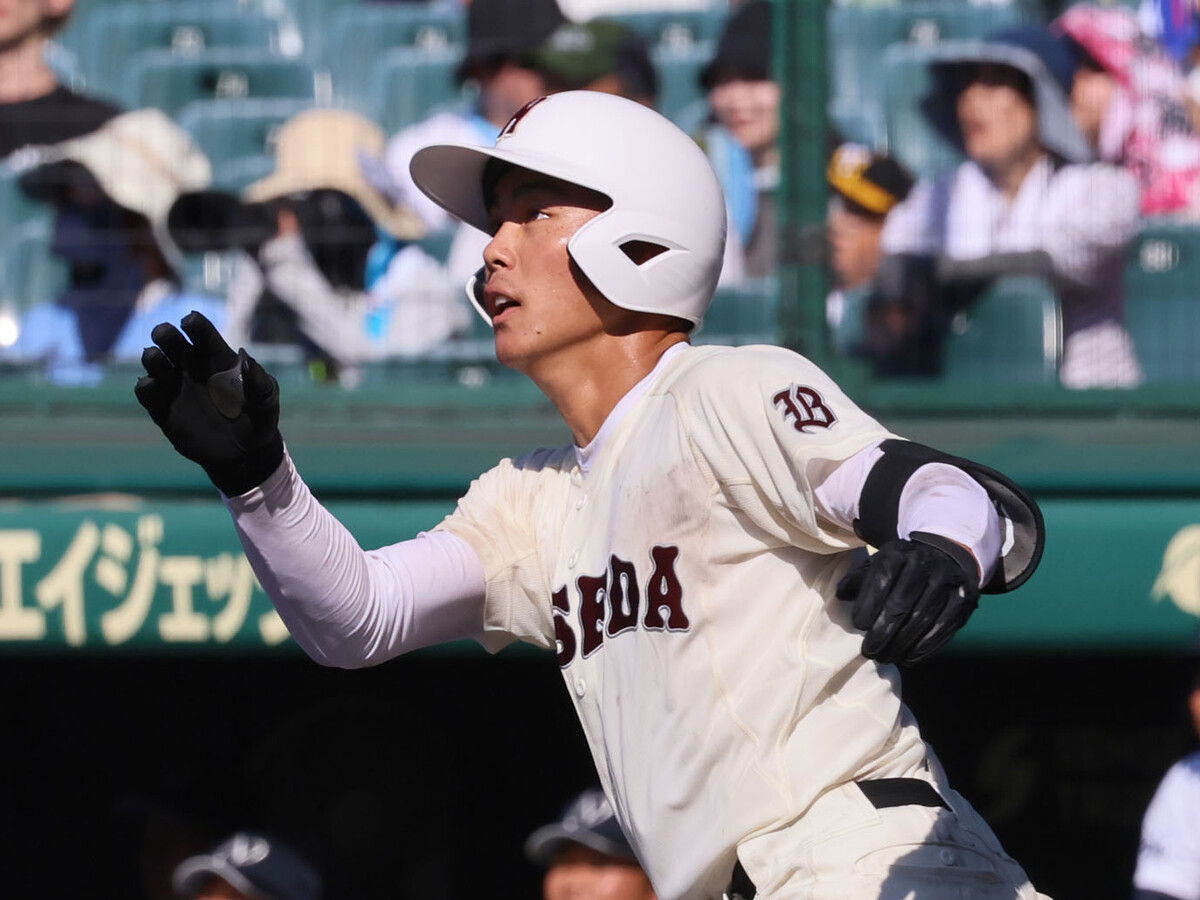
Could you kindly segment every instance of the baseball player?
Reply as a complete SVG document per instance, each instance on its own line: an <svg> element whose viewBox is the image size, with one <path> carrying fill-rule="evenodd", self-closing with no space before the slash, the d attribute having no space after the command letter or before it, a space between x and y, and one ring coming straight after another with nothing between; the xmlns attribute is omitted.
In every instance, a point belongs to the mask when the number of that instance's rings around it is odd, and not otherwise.
<svg viewBox="0 0 1200 900"><path fill-rule="evenodd" d="M711 302L721 265L726 217L721 190L705 156L687 135L647 107L608 94L570 91L533 102L512 118L491 147L436 145L417 152L411 167L416 182L436 203L492 236L469 294L494 328L497 358L538 383L570 428L572 444L502 461L478 479L443 523L413 539L367 552L310 494L288 455L278 428L278 385L244 350L233 352L198 315L155 328L136 395L179 452L201 464L222 493L254 570L299 644L319 663L349 667L373 665L417 647L469 636L493 651L520 639L555 652L593 753L602 786L660 898L680 898L1034 898L1034 889L979 816L952 788L900 698L896 661L919 660L949 639L985 592L1009 591L1027 579L1041 557L1042 529L1038 508L1016 485L995 471L899 438L864 413L816 365L781 347L692 347L687 340ZM879 549L863 562L864 543Z"/></svg>

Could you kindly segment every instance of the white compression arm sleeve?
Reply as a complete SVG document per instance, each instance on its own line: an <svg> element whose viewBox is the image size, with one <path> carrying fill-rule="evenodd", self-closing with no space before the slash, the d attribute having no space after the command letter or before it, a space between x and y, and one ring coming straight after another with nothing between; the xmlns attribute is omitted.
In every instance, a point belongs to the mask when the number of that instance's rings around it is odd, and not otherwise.
<svg viewBox="0 0 1200 900"><path fill-rule="evenodd" d="M377 664L407 651L456 639L477 639L483 634L483 609L486 583L482 565L471 545L451 533L434 532L376 550L364 551L346 528L315 499L298 474L288 455L281 466L264 484L242 496L225 499L249 561L295 641L315 660L326 665L355 668Z"/></svg>
<svg viewBox="0 0 1200 900"><path fill-rule="evenodd" d="M982 583L986 583L999 559L1001 540L999 517L985 489L963 470L945 463L929 463L917 469L905 484L899 501L897 535L907 539L914 531L941 535L967 547L979 565ZM839 526L851 530L859 514L859 501L868 473L884 453L877 444L856 454L841 464L815 491L818 515Z"/></svg>

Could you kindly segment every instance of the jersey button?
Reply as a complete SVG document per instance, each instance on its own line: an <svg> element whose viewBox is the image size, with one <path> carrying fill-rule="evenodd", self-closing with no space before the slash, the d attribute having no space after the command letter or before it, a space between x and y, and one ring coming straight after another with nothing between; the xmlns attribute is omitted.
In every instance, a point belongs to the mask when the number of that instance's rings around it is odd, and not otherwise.
<svg viewBox="0 0 1200 900"><path fill-rule="evenodd" d="M576 510L580 510L585 505L586 495L580 497L576 500L575 507Z"/></svg>
<svg viewBox="0 0 1200 900"><path fill-rule="evenodd" d="M581 698L586 694L587 686L585 680L582 678L577 678L574 685L576 695Z"/></svg>
<svg viewBox="0 0 1200 900"><path fill-rule="evenodd" d="M954 865L956 861L954 852L947 848L943 848L940 852L941 861L948 866Z"/></svg>
<svg viewBox="0 0 1200 900"><path fill-rule="evenodd" d="M575 567L578 561L579 555L578 551L572 552L567 561L568 567L573 568Z"/></svg>

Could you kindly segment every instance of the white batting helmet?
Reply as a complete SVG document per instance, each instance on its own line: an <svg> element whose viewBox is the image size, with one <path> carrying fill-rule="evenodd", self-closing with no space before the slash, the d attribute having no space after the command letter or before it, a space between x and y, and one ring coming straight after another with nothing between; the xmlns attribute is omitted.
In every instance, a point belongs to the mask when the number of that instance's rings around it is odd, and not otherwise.
<svg viewBox="0 0 1200 900"><path fill-rule="evenodd" d="M409 168L416 184L437 204L472 226L492 234L484 191L484 169L494 159L600 192L611 200L610 207L583 225L568 242L568 254L606 299L623 309L672 315L699 325L715 291L723 260L726 220L723 192L712 168L700 147L672 122L641 104L599 92L573 91L538 99L522 109L501 131L493 148L448 144L425 147L414 155ZM639 265L621 247L636 241L665 249ZM470 284L467 292L480 307Z"/></svg>

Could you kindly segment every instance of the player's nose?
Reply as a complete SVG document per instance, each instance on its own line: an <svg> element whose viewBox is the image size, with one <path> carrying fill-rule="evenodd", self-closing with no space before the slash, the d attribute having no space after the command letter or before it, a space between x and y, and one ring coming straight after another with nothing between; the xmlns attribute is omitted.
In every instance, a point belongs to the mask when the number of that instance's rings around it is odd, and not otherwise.
<svg viewBox="0 0 1200 900"><path fill-rule="evenodd" d="M484 263L489 273L497 267L511 268L513 257L513 243L512 238L516 227L514 223L508 221L501 223L484 250Z"/></svg>

